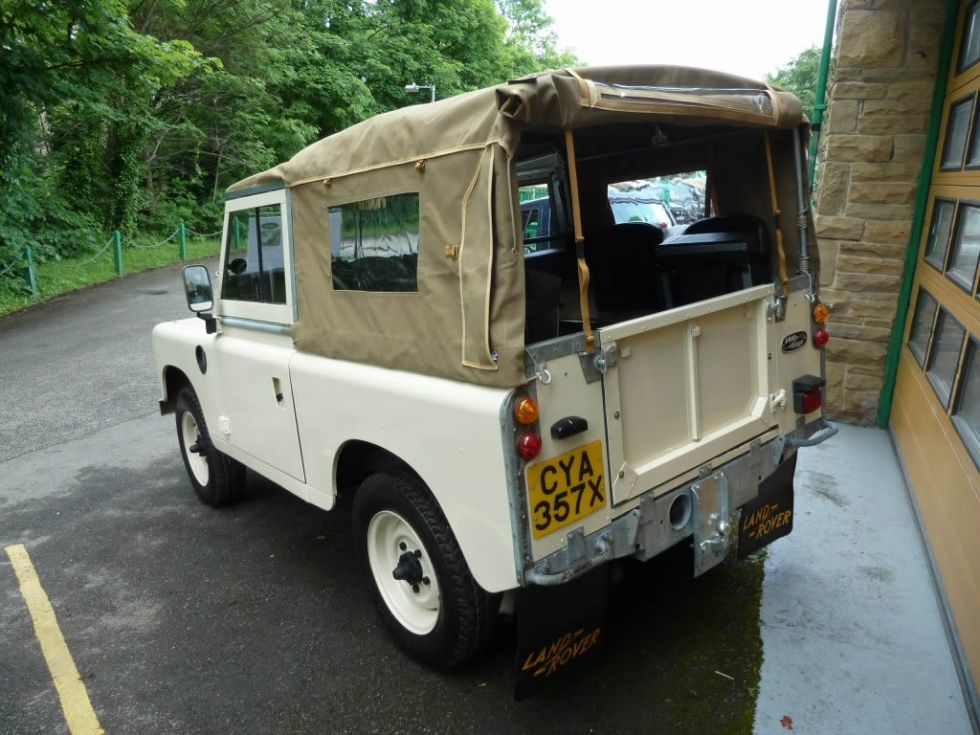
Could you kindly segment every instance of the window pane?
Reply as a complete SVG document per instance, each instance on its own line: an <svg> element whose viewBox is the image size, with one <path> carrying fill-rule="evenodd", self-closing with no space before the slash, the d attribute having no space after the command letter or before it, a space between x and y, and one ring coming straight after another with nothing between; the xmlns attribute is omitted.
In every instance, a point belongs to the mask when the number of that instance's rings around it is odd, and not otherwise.
<svg viewBox="0 0 980 735"><path fill-rule="evenodd" d="M226 249L225 272L222 281L222 298L234 300L280 304L286 304L281 211L279 204L230 212Z"/></svg>
<svg viewBox="0 0 980 735"><path fill-rule="evenodd" d="M932 217L932 222L925 260L940 270L943 270L955 206L954 202L945 200L937 200L934 205Z"/></svg>
<svg viewBox="0 0 980 735"><path fill-rule="evenodd" d="M664 197L669 195L669 190L664 187L645 180L624 182L608 185L607 194L615 225L630 222L642 222L656 225L664 230L676 223L667 206L667 201Z"/></svg>
<svg viewBox="0 0 980 735"><path fill-rule="evenodd" d="M523 227L524 248L525 254L551 249L557 246L557 242L553 239L557 234L557 227L555 213L552 206L551 187L547 184L522 185L519 189L520 204Z"/></svg>
<svg viewBox="0 0 980 735"><path fill-rule="evenodd" d="M524 250L525 255L543 251L548 251L565 248L568 240L567 232L561 224L561 211L560 191L556 191L550 183L523 184L519 189L521 214L523 226Z"/></svg>
<svg viewBox="0 0 980 735"><path fill-rule="evenodd" d="M965 332L963 327L945 310L940 310L940 314L937 322L936 331L930 356L927 374L943 405L948 406L950 393L957 366Z"/></svg>
<svg viewBox="0 0 980 735"><path fill-rule="evenodd" d="M916 305L908 343L910 349L914 354L920 365L923 365L937 305L936 300L927 292L920 289Z"/></svg>
<svg viewBox="0 0 980 735"><path fill-rule="evenodd" d="M980 4L975 3L968 13L964 25L964 35L962 43L958 68L960 73L980 59Z"/></svg>
<svg viewBox="0 0 980 735"><path fill-rule="evenodd" d="M943 153L941 168L946 169L952 168L957 169L961 167L964 153L972 110L973 98L971 97L954 105L950 111Z"/></svg>
<svg viewBox="0 0 980 735"><path fill-rule="evenodd" d="M967 167L972 168L976 168L980 167L980 135L977 130L978 126L977 114L980 110L975 110L973 129L971 133L971 139L970 150L967 161Z"/></svg>
<svg viewBox="0 0 980 735"><path fill-rule="evenodd" d="M976 359L977 343L971 340L967 353L965 364L963 369L957 404L953 417L953 422L976 464L980 466L980 364Z"/></svg>
<svg viewBox="0 0 980 735"><path fill-rule="evenodd" d="M972 292L973 281L980 253L980 208L961 204L955 237L953 241L949 266L947 276L968 291Z"/></svg>
<svg viewBox="0 0 980 735"><path fill-rule="evenodd" d="M379 292L416 292L419 237L419 194L411 193L383 197L329 208L333 287L338 290L353 290Z"/></svg>

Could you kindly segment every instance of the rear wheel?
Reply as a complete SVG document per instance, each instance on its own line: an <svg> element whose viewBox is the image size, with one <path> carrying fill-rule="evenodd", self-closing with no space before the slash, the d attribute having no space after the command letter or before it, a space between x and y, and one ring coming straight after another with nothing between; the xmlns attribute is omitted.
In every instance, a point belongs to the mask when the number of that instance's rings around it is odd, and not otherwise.
<svg viewBox="0 0 980 735"><path fill-rule="evenodd" d="M185 386L178 393L175 405L176 425L180 449L190 480L199 499L207 505L216 506L228 503L238 495L245 482L245 469L243 465L220 452L212 444L198 398L192 388Z"/></svg>
<svg viewBox="0 0 980 735"><path fill-rule="evenodd" d="M423 484L413 477L379 472L363 481L354 499L353 519L355 543L359 545L374 601L397 643L411 655L432 666L448 668L466 661L485 647L489 639L499 597L485 592L472 577L456 540L437 504Z"/></svg>

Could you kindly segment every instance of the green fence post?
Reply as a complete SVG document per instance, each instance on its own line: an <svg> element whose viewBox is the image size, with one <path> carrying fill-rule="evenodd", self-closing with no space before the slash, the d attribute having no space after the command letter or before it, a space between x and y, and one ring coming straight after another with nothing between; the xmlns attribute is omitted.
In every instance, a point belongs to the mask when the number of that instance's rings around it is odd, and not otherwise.
<svg viewBox="0 0 980 735"><path fill-rule="evenodd" d="M122 243L121 233L118 230L113 232L114 258L115 269L117 276L121 276L123 272Z"/></svg>
<svg viewBox="0 0 980 735"><path fill-rule="evenodd" d="M181 261L187 261L187 256L186 228L184 222L179 222L178 227L179 257Z"/></svg>
<svg viewBox="0 0 980 735"><path fill-rule="evenodd" d="M30 245L25 245L25 256L27 263L27 278L28 284L31 290L32 299L36 301L39 297L36 276L36 271L33 259L33 253Z"/></svg>

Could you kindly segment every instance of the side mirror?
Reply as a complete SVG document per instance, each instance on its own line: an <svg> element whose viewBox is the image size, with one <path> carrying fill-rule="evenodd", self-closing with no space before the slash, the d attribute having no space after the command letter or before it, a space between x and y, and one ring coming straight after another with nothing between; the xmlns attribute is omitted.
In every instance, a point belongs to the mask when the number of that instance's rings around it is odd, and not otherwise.
<svg viewBox="0 0 980 735"><path fill-rule="evenodd" d="M183 278L187 303L190 310L197 314L209 311L213 308L213 293L209 274L207 268L202 265L193 265L183 268Z"/></svg>
<svg viewBox="0 0 980 735"><path fill-rule="evenodd" d="M213 314L209 313L213 306L213 295L210 276L206 267L201 264L184 267L183 276L186 298L189 309L205 322L206 334L214 334L217 330L217 321Z"/></svg>

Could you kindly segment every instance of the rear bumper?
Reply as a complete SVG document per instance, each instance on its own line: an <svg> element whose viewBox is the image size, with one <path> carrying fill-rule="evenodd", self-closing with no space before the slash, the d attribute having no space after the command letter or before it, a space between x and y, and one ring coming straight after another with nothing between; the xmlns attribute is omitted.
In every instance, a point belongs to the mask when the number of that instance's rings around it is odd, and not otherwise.
<svg viewBox="0 0 980 735"><path fill-rule="evenodd" d="M783 517L792 524L792 468L795 464L795 448L821 442L836 433L837 428L820 419L787 436L774 439L764 444L754 440L746 453L720 467L702 472L702 476L658 497L648 493L641 496L637 505L605 527L587 535L580 528L567 533L565 547L539 560L524 573L523 585L552 585L563 584L611 560L626 557L648 560L687 538L693 538L695 555L695 575L701 574L724 560L735 541L735 530L729 526L730 513L756 500L767 480L783 466L785 471L775 477L780 495L789 494L789 515ZM755 549L789 532L784 528L782 533L774 533ZM788 487L783 479L787 474L788 469Z"/></svg>

